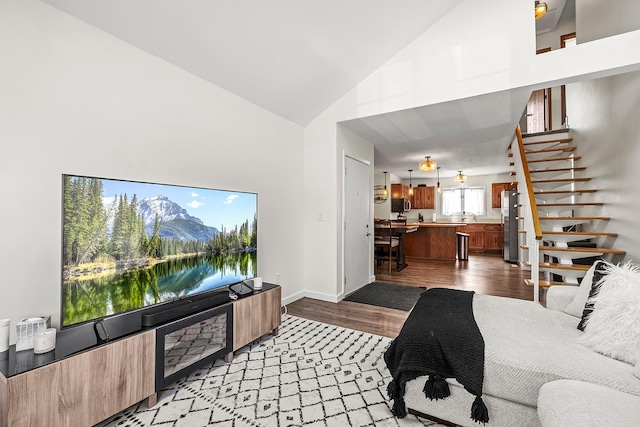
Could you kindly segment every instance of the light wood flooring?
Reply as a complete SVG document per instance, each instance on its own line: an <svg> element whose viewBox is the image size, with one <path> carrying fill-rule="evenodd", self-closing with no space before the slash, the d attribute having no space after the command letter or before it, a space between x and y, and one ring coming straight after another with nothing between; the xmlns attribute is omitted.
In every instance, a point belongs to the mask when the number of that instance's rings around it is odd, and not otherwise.
<svg viewBox="0 0 640 427"><path fill-rule="evenodd" d="M476 291L475 293L533 300L533 288L524 285L524 278L530 278L529 272L520 269L517 265L504 262L501 255L470 254L468 261L424 261L407 259L408 267L400 272L393 271L389 275L386 263L375 270L376 281L411 286L432 288L442 287ZM313 320L393 338L398 334L409 312L346 301L334 303L307 298L302 298L287 306L288 313L297 316ZM542 293L539 300L543 300Z"/></svg>

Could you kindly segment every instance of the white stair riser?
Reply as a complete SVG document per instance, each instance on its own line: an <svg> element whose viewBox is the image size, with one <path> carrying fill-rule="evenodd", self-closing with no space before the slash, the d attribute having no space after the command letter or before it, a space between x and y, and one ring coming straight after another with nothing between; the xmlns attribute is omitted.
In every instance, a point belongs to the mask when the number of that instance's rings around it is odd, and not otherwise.
<svg viewBox="0 0 640 427"><path fill-rule="evenodd" d="M567 252L569 251L546 250L540 250L541 254L548 255L557 258L565 260L570 260L600 256L604 254L603 252L579 252L575 251Z"/></svg>
<svg viewBox="0 0 640 427"><path fill-rule="evenodd" d="M540 220L541 227L543 228L543 231L555 231L560 228L565 227L573 226L574 225L585 224L590 222L589 220L569 219L551 219L554 217L541 217Z"/></svg>
<svg viewBox="0 0 640 427"><path fill-rule="evenodd" d="M548 267L540 267L540 272L547 272L561 276L564 278L573 278L575 279L584 277L587 271L579 270L571 270L563 269Z"/></svg>
<svg viewBox="0 0 640 427"><path fill-rule="evenodd" d="M527 162L534 160L548 160L565 157L570 157L573 153L573 151L565 151L561 150L559 151L553 151L533 152L529 152L525 153Z"/></svg>
<svg viewBox="0 0 640 427"><path fill-rule="evenodd" d="M564 132L560 132L556 133L551 136L548 134L532 136L522 135L523 143L545 141L551 139L569 139L569 131Z"/></svg>
<svg viewBox="0 0 640 427"><path fill-rule="evenodd" d="M531 178L534 180L537 179L568 179L576 177L580 177L578 172L573 173L570 171L556 171L542 172L530 171Z"/></svg>
<svg viewBox="0 0 640 427"><path fill-rule="evenodd" d="M573 235L551 234L544 234L543 232L543 236L542 240L545 241L557 243L562 243L566 244L566 243L578 241L595 238L595 235Z"/></svg>
<svg viewBox="0 0 640 427"><path fill-rule="evenodd" d="M546 206L543 204L538 204L537 206L538 212L543 212L548 215L555 216L555 215L559 216L564 213L570 214L574 210L584 207L582 206Z"/></svg>
<svg viewBox="0 0 640 427"><path fill-rule="evenodd" d="M540 191L577 191L581 189L588 181L574 181L566 180L546 182L538 182L534 180L532 183L533 190L537 192Z"/></svg>

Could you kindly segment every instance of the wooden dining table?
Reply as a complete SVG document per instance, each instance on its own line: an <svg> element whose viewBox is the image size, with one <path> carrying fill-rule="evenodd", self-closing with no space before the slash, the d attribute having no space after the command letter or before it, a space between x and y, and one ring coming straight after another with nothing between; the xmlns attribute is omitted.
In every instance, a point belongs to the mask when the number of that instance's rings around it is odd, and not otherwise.
<svg viewBox="0 0 640 427"><path fill-rule="evenodd" d="M397 264L396 271L400 271L407 267L406 259L405 254L405 235L408 233L414 232L418 230L419 224L412 224L392 223L391 225L379 224L375 224L375 228L390 228L392 235L398 237L398 244Z"/></svg>

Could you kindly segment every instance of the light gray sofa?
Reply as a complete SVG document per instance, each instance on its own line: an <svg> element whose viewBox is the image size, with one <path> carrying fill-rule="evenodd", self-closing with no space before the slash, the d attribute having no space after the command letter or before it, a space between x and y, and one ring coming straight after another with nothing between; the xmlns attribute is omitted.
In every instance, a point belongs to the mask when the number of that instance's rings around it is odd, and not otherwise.
<svg viewBox="0 0 640 427"><path fill-rule="evenodd" d="M489 411L489 426L571 426L640 425L640 378L634 375L634 365L602 355L578 343L577 339L583 332L577 329L580 318L565 312L565 308L572 302L579 289L573 286L554 286L547 291L547 309L535 302L475 294L473 304L474 316L485 342L485 358L483 399ZM451 395L444 399L431 401L425 398L423 391L426 377L420 377L406 384L405 399L407 410L424 414L464 426L477 425L470 418L470 408L474 399L456 380L448 379Z"/></svg>

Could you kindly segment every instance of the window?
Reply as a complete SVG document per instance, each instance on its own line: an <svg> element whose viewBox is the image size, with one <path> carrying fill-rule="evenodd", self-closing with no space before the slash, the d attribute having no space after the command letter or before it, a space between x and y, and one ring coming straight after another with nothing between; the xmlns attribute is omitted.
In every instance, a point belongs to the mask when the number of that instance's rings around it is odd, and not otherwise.
<svg viewBox="0 0 640 427"><path fill-rule="evenodd" d="M464 214L485 215L485 187L469 187L467 188L462 187L458 188L453 188L443 189L442 194L442 215L460 215Z"/></svg>

